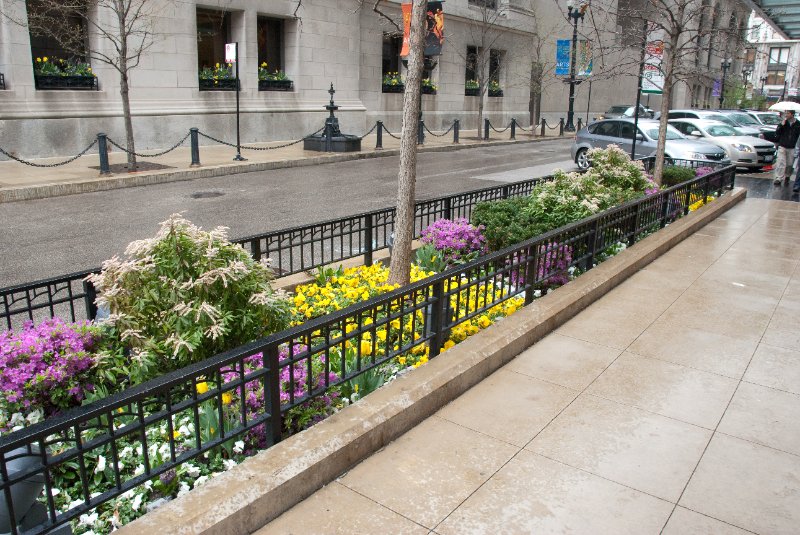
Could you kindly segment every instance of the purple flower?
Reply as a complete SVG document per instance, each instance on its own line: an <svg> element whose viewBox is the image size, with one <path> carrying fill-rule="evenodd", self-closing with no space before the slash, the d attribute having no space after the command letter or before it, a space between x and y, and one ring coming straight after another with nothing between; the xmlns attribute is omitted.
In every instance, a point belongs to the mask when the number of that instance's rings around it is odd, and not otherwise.
<svg viewBox="0 0 800 535"><path fill-rule="evenodd" d="M445 261L449 264L455 264L473 253L483 254L486 249L486 240L482 233L484 229L483 225L476 227L472 225L464 218L458 218L454 220L444 219L438 220L422 231L420 241L425 244L432 244L438 250L442 252Z"/></svg>

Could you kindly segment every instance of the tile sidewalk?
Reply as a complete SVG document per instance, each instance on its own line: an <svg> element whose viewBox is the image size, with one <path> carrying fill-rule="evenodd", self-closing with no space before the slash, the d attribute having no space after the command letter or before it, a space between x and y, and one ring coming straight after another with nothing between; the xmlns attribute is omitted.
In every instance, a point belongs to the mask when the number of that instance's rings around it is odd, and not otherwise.
<svg viewBox="0 0 800 535"><path fill-rule="evenodd" d="M796 534L800 523L800 336L797 319L800 312L800 204L749 198L668 252L433 416L260 530L258 534L406 533L467 534L523 533L632 534Z"/></svg>
<svg viewBox="0 0 800 535"><path fill-rule="evenodd" d="M362 151L355 153L326 153L303 150L302 142L288 147L256 151L246 147L278 147L287 143L279 141L243 145L242 154L248 161L234 162L235 148L223 145L204 145L208 140L200 138L200 167L190 168L191 156L188 138L183 145L168 154L154 158L139 158L139 160L169 166L163 170L118 173L99 176L99 160L96 148L71 163L57 167L33 167L14 161L0 161L0 202L126 187L261 170L397 154L400 142L384 132L381 151L376 149L376 133L372 132L362 140ZM488 142L477 139L478 131L460 131L460 144L454 145L452 133L439 137L427 133L421 151L438 151L510 143L526 143L535 140L558 138L558 131L548 131L544 138L517 129L516 141L510 141L510 132L506 131L501 134L492 131ZM110 146L109 160L112 165L126 163L125 153ZM38 164L52 164L64 161L68 156L31 160ZM137 149L140 153L151 154L159 151Z"/></svg>

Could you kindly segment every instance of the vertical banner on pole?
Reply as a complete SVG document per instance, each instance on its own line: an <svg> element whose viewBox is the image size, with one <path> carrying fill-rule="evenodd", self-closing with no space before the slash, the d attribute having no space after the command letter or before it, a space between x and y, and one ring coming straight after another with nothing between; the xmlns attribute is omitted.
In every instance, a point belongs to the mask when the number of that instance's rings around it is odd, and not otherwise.
<svg viewBox="0 0 800 535"><path fill-rule="evenodd" d="M555 76L569 76L571 48L571 40L567 39L557 39L556 58L556 63Z"/></svg>
<svg viewBox="0 0 800 535"><path fill-rule="evenodd" d="M659 41L655 41L646 44L642 84L642 88L641 92L647 94L661 94L663 91L664 81L664 75L661 68L663 57L663 42Z"/></svg>
<svg viewBox="0 0 800 535"><path fill-rule="evenodd" d="M407 57L410 51L410 27L412 11L412 3L403 3L401 4L403 23L403 35L402 46L400 55L403 57Z"/></svg>
<svg viewBox="0 0 800 535"><path fill-rule="evenodd" d="M587 40L579 40L577 44L576 61L576 76L587 77L591 75L592 71L592 55L591 42Z"/></svg>
<svg viewBox="0 0 800 535"><path fill-rule="evenodd" d="M429 1L427 4L426 23L427 27L425 39L425 48L424 55L429 56L440 55L444 41L444 15L441 1Z"/></svg>

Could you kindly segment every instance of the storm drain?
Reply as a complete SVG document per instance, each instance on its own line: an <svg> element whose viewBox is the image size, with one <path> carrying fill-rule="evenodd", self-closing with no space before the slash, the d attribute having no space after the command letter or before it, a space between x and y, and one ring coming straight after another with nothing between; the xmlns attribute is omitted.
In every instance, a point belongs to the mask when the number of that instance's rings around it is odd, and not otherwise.
<svg viewBox="0 0 800 535"><path fill-rule="evenodd" d="M219 197L224 195L224 192L216 191L199 191L191 194L190 197L196 199L203 199Z"/></svg>

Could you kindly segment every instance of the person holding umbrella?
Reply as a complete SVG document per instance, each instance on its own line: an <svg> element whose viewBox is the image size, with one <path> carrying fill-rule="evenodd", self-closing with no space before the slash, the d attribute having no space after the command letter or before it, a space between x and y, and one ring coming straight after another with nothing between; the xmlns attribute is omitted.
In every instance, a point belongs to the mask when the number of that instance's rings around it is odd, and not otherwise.
<svg viewBox="0 0 800 535"><path fill-rule="evenodd" d="M777 159L775 167L774 185L780 185L783 181L787 186L792 173L794 164L796 146L800 137L800 124L795 117L796 110L800 105L793 102L780 102L770 107L771 110L782 111L784 115L784 120L776 127L777 151Z"/></svg>

